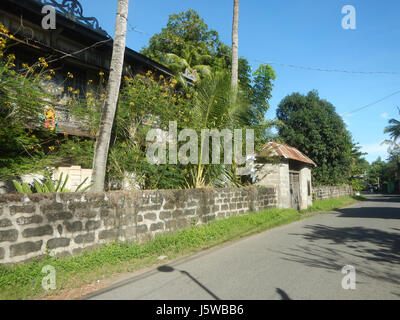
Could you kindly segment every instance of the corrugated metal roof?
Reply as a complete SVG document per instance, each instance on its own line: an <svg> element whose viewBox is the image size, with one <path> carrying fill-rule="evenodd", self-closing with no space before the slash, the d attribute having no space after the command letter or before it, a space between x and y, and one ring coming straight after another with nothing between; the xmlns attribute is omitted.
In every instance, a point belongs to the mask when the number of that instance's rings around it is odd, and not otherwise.
<svg viewBox="0 0 400 320"><path fill-rule="evenodd" d="M275 142L270 142L264 145L262 151L257 155L261 156L265 156L270 157L277 156L282 157L286 159L290 159L295 160L315 166L316 166L315 162L312 161L312 160L295 148L287 145L282 144Z"/></svg>

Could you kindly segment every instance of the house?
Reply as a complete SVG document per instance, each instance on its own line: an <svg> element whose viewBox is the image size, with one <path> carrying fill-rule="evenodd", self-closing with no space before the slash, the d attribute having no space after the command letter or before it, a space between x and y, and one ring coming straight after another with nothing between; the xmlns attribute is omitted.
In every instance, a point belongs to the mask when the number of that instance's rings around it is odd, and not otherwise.
<svg viewBox="0 0 400 320"><path fill-rule="evenodd" d="M277 188L278 194L278 206L281 208L286 208L305 209L312 205L312 168L317 166L312 160L295 148L290 146L274 142L269 142L263 146L262 150L256 154L255 173L255 184L258 186L270 187L271 186Z"/></svg>
<svg viewBox="0 0 400 320"><path fill-rule="evenodd" d="M55 98L52 104L55 110L59 132L71 135L91 137L90 133L80 126L79 122L73 118L65 104L68 88L74 88L84 95L90 80L96 85L99 81L99 74L103 73L106 78L110 67L113 44L113 39L101 28L98 20L93 17L85 17L82 5L76 0L1 0L0 9L0 21L14 36L10 48L7 52L15 54L16 58L15 62L17 71L23 69L23 63L31 64L38 61L39 57L46 57L50 68L55 71L52 81L54 85L52 92ZM166 67L133 50L126 48L124 67L124 75L132 76L139 73L143 74L150 70L157 76L162 75L166 78L173 77L173 72ZM42 19L47 15L42 13L42 8L46 5L52 5L56 10L56 29L42 29ZM181 75L190 84L194 82L192 78ZM69 72L73 77L68 77Z"/></svg>
<svg viewBox="0 0 400 320"><path fill-rule="evenodd" d="M46 58L46 62L54 72L48 87L53 96L52 101L43 101L44 113L42 123L34 124L25 124L31 129L48 126L55 126L59 135L69 135L83 137L94 138L93 134L88 131L79 120L72 115L66 104L69 98L69 88L74 88L83 98L90 84L97 85L107 78L110 68L113 46L113 38L102 29L98 20L94 17L85 17L82 5L76 0L0 0L0 22L13 36L9 41L6 54L14 54L16 58L15 63L16 72L25 69L24 64L32 65L40 58ZM146 74L149 70L157 77L162 75L166 80L174 76L173 72L168 68L129 48L126 47L123 74L130 77L139 74ZM58 178L63 173L64 177L68 174L70 178L66 187L72 190L91 174L91 169L73 165L69 167L63 167L55 168L54 178ZM44 29L42 25L43 18L48 14L41 11L47 5L51 5L56 11L56 29ZM0 180L0 194L14 189L11 181L5 182ZM33 173L21 176L21 180L31 184L34 178L39 179L44 177ZM191 86L196 80L193 76L182 74L182 78Z"/></svg>

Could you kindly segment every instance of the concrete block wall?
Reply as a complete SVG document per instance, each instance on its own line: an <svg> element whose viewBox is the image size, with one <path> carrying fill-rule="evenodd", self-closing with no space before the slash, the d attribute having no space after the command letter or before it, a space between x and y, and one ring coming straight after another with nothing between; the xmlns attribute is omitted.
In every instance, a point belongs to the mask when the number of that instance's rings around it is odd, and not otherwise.
<svg viewBox="0 0 400 320"><path fill-rule="evenodd" d="M277 207L282 208L290 208L291 204L290 196L289 169L289 165L287 161L284 161L280 163L256 163L256 171L255 173L256 181L255 185L260 186L271 188L276 188L278 195L278 203Z"/></svg>
<svg viewBox="0 0 400 320"><path fill-rule="evenodd" d="M75 191L78 186L85 181L86 177L87 178L86 182L82 185L81 189L82 189L90 185L92 172L92 169L84 169L79 166L73 166L69 167L59 167L55 169L53 175L53 179L58 180L63 173L63 182L68 174L69 177L65 188L71 191Z"/></svg>
<svg viewBox="0 0 400 320"><path fill-rule="evenodd" d="M275 207L277 206L277 191L273 188L263 188L250 187L244 188L177 190L121 191L101 193L71 193L49 194L8 194L0 196L0 264L17 263L45 255L47 251L52 255L74 255L115 240L126 241L144 241L158 233L178 230L196 224L203 224L214 220Z"/></svg>
<svg viewBox="0 0 400 320"><path fill-rule="evenodd" d="M332 198L336 198L344 196L350 196L354 195L354 191L352 187L353 186L323 186L319 187L315 187L313 188L313 192L315 195L315 199L318 200L328 199Z"/></svg>
<svg viewBox="0 0 400 320"><path fill-rule="evenodd" d="M300 209L306 209L310 206L312 206L312 173L310 168L309 167L305 167L300 170ZM310 194L308 191L310 186Z"/></svg>
<svg viewBox="0 0 400 320"><path fill-rule="evenodd" d="M279 203L279 207L282 208L290 208L291 206L290 184L289 165L288 161L283 161L285 162L280 163L279 168L280 166L280 182L278 186L280 192Z"/></svg>
<svg viewBox="0 0 400 320"><path fill-rule="evenodd" d="M51 168L53 171L52 180L58 180L63 173L63 182L68 174L69 177L65 188L71 191L75 191L77 187L87 179L85 183L82 185L81 190L86 187L90 185L92 172L92 169L84 169L79 166L73 166L69 167L63 167ZM26 174L19 176L19 180L28 184L33 185L34 180L41 181L45 178L43 171L42 173L36 173ZM11 180L7 181L0 181L0 195L15 191L15 188Z"/></svg>

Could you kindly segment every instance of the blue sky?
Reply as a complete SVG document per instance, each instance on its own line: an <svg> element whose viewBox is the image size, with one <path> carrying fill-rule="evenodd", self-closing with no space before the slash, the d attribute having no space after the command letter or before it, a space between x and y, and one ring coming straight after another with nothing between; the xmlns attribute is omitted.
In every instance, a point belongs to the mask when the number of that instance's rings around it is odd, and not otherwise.
<svg viewBox="0 0 400 320"><path fill-rule="evenodd" d="M239 41L239 55L248 59L254 70L262 62L273 62L326 69L337 69L353 71L373 71L400 72L400 1L396 0L300 0L242 0L240 4ZM317 90L320 96L333 104L339 114L344 114L378 100L400 90L400 75L356 74L310 71L272 64L277 75L270 108L266 118L274 118L277 105L287 95L297 91L304 94L313 89ZM151 36L165 26L169 15L191 8L199 12L209 27L218 31L223 42L230 45L231 39L233 0L168 0L131 0L129 18L128 47L137 51L147 44ZM400 93L379 103L354 114L343 117L355 141L360 143L368 154L365 158L371 162L379 156L386 160L387 155L385 146L379 144L389 136L383 134L383 130L390 118L399 117L396 106L400 106ZM114 31L115 16L117 0L81 0L84 10L84 15L97 17L102 27L112 35ZM343 30L341 22L344 16L341 12L343 5L352 5L356 8L357 18L356 30Z"/></svg>

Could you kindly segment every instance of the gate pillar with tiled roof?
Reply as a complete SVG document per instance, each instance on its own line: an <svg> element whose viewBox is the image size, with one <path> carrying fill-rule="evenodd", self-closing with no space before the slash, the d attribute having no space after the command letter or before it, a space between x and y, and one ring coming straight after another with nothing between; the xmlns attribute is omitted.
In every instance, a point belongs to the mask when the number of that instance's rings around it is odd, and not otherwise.
<svg viewBox="0 0 400 320"><path fill-rule="evenodd" d="M256 171L255 175L256 179L255 185L267 187L275 187L278 191L278 206L281 208L286 208L305 209L312 204L312 190L311 171L316 165L311 159L295 148L290 146L274 142L270 142L265 145L261 151L256 156Z"/></svg>

